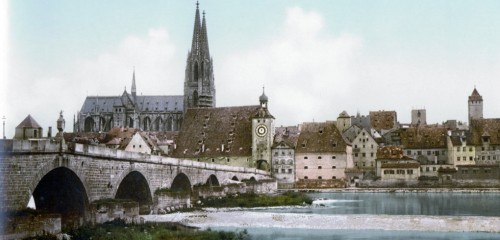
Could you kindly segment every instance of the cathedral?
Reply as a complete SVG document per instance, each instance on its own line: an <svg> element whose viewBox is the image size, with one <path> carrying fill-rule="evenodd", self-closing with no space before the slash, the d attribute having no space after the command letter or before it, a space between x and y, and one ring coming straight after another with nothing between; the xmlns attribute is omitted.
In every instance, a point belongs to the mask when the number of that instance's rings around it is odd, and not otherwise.
<svg viewBox="0 0 500 240"><path fill-rule="evenodd" d="M120 127L137 128L143 131L178 131L182 125L184 114L188 108L211 108L216 106L215 95L215 88L213 70L213 61L210 56L205 15L200 19L199 5L197 2L195 17L191 49L188 53L186 65L184 84L184 95L164 96L137 96L135 73L135 69L132 75L132 85L129 93L126 88L120 96L87 96L80 111L77 114L74 124L74 132L105 132L114 127Z"/></svg>

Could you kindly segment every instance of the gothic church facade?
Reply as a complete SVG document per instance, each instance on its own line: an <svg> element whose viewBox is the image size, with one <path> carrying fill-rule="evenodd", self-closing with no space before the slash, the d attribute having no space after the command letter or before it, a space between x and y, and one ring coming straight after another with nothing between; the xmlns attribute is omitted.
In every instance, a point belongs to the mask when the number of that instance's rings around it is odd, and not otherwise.
<svg viewBox="0 0 500 240"><path fill-rule="evenodd" d="M74 123L74 132L105 132L114 127L122 127L137 128L143 131L178 131L182 125L184 114L188 108L206 108L215 107L215 88L213 70L213 60L210 56L205 15L200 20L200 13L198 4L197 2L191 50L188 53L186 65L184 84L184 95L141 96L137 96L135 73L135 69L132 78L132 86L129 93L125 90L120 96L87 96L81 109L77 114Z"/></svg>

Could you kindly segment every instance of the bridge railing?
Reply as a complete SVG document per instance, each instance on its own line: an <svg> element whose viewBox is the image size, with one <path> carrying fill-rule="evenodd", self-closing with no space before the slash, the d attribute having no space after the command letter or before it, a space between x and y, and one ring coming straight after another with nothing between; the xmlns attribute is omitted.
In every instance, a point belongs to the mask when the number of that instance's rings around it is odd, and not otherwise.
<svg viewBox="0 0 500 240"><path fill-rule="evenodd" d="M219 171L225 171L247 173L252 173L266 176L271 175L266 171L260 170L253 168L240 167L201 162L168 157L141 153L132 152L104 147L100 146L79 144L74 144L74 146L68 148L74 153L78 154L99 157L110 159L124 160L151 163L155 163L165 165L170 165L184 167L207 169Z"/></svg>

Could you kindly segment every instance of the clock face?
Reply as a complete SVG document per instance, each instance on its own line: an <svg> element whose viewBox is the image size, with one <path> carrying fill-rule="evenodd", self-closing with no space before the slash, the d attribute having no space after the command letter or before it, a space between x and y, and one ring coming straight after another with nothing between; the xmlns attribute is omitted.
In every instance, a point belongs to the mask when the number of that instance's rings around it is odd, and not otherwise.
<svg viewBox="0 0 500 240"><path fill-rule="evenodd" d="M261 137L265 136L267 133L267 127L264 125L258 125L256 128L256 134Z"/></svg>

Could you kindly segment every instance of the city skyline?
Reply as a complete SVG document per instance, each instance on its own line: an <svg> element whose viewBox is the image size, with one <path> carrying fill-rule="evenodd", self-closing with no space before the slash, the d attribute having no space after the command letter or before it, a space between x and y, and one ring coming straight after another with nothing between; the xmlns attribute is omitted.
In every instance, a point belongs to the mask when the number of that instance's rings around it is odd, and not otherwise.
<svg viewBox="0 0 500 240"><path fill-rule="evenodd" d="M276 118L276 125L295 125L303 122L333 120L345 109L351 116L359 112L366 116L369 111L394 110L398 112L398 120L405 123L410 122L411 109L426 108L428 124L454 119L467 122L467 99L475 86L483 97L485 117L500 117L500 111L495 104L500 98L495 95L496 79L500 77L500 35L495 31L500 25L500 2L485 1L478 4L472 1L430 1L408 2L380 1L280 1L247 3L242 1L209 1L200 1L200 11L206 11L209 44L214 61L214 72L218 106L256 105L264 84L269 101L270 110ZM124 3L29 1L17 2L9 1L7 67L9 71L4 83L1 114L6 116L6 136L11 139L15 127L30 113L45 130L51 125L54 129L59 111L63 109L67 123L72 122L72 115L79 111L85 97L90 95L119 96L125 86L129 93L135 66L138 95L182 95L186 55L191 42L196 1L183 2L163 1L143 3L132 1ZM72 131L70 123L65 130Z"/></svg>

